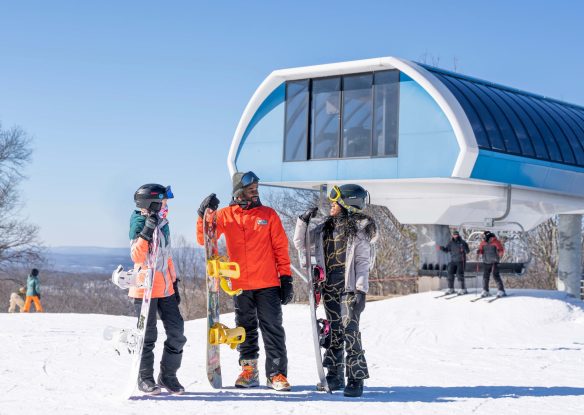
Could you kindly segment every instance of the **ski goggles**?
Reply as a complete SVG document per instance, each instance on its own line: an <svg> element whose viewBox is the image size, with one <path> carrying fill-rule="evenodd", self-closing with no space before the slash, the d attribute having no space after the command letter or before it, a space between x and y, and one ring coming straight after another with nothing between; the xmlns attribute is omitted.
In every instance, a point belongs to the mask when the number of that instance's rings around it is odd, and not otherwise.
<svg viewBox="0 0 584 415"><path fill-rule="evenodd" d="M165 188L165 194L167 199L171 199L175 197L174 196L171 189L171 187L170 185Z"/></svg>
<svg viewBox="0 0 584 415"><path fill-rule="evenodd" d="M328 196L328 199L332 202L338 202L339 199L341 199L341 193L340 188L336 185L334 185L330 192Z"/></svg>
<svg viewBox="0 0 584 415"><path fill-rule="evenodd" d="M353 206L351 206L344 202L341 192L340 188L336 185L334 185L329 194L328 198L332 203L336 203L338 204L348 211L348 212L355 213L361 212L361 210Z"/></svg>
<svg viewBox="0 0 584 415"><path fill-rule="evenodd" d="M258 183L260 180L258 176L254 173L251 171L246 172L241 178L240 182L242 186L242 187L246 187L254 183Z"/></svg>

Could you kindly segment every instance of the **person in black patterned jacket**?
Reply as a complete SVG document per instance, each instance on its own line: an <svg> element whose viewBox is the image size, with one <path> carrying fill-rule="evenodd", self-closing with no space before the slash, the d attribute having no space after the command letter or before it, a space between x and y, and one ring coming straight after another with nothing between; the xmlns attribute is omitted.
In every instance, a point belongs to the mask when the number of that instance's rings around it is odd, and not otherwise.
<svg viewBox="0 0 584 415"><path fill-rule="evenodd" d="M325 272L326 277L323 289L323 298L326 315L331 327L331 342L323 357L323 365L327 370L327 382L331 390L344 389L344 396L357 397L362 396L364 379L370 378L362 345L359 324L361 314L364 310L368 288L369 272L373 265L374 259L373 244L377 237L376 225L372 218L362 213L368 193L359 185L350 184L341 186L334 186L329 197L331 202L330 215L320 224L310 231L310 239L313 243L317 263ZM306 230L311 217L316 215L317 208L313 208L301 215L297 221L294 238L294 243L302 258L306 256L305 245ZM347 378L346 387L344 371Z"/></svg>

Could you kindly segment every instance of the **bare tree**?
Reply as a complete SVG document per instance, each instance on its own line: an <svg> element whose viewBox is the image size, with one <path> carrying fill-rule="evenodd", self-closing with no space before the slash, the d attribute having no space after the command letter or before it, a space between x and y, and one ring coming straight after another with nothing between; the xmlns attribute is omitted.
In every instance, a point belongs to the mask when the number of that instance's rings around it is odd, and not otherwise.
<svg viewBox="0 0 584 415"><path fill-rule="evenodd" d="M0 123L0 267L5 267L10 264L26 262L35 264L41 261L41 254L38 242L38 226L27 223L24 219L17 217L17 212L21 206L17 186L24 178L23 169L32 159L31 140L21 128L15 127L5 130Z"/></svg>

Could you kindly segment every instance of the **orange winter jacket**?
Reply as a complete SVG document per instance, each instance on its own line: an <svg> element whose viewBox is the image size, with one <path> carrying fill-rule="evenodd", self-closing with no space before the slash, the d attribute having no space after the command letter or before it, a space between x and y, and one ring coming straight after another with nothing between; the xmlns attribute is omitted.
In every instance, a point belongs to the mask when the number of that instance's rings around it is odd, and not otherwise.
<svg viewBox="0 0 584 415"><path fill-rule="evenodd" d="M174 294L173 283L176 279L176 274L172 258L170 255L170 244L159 247L158 254L158 258L156 262L156 270L153 283L152 298L160 298L170 296ZM148 269L146 262L148 254L148 242L139 237L132 242L131 251L131 258L135 264L134 269L141 268L143 272L140 273L143 279L145 275L144 272ZM143 298L143 288L130 288L129 292L129 296L133 298ZM157 229L160 238L164 238L164 235ZM162 244L166 244L165 240Z"/></svg>
<svg viewBox="0 0 584 415"><path fill-rule="evenodd" d="M261 206L246 210L242 209L239 205L231 205L214 212L217 216L217 239L224 233L225 236L229 260L238 263L240 268L240 278L231 280L233 289L252 290L271 287L280 286L279 277L284 275L291 276L288 248L288 240L279 217L273 209L265 206ZM200 245L204 245L203 226L203 220L199 217L197 224L197 240Z"/></svg>

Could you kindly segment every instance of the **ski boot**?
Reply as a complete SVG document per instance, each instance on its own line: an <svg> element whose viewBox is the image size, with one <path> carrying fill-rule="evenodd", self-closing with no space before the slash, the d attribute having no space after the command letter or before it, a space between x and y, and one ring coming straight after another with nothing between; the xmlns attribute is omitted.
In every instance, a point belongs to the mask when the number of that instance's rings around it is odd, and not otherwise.
<svg viewBox="0 0 584 415"><path fill-rule="evenodd" d="M257 367L257 359L250 359L248 360L241 360L240 363L242 370L235 383L235 387L240 388L244 388L259 387L259 375Z"/></svg>
<svg viewBox="0 0 584 415"><path fill-rule="evenodd" d="M271 377L267 379L267 387L271 388L277 391L289 391L291 390L291 386L288 381L286 377L282 374L278 374L276 375Z"/></svg>
<svg viewBox="0 0 584 415"><path fill-rule="evenodd" d="M497 291L496 297L505 297L507 295L505 291L503 290L498 290L498 293Z"/></svg>
<svg viewBox="0 0 584 415"><path fill-rule="evenodd" d="M455 290L453 288L449 288L445 293L445 295L455 294Z"/></svg>
<svg viewBox="0 0 584 415"><path fill-rule="evenodd" d="M483 297L489 297L490 295L489 291L488 290L484 290L482 291L480 296Z"/></svg>
<svg viewBox="0 0 584 415"><path fill-rule="evenodd" d="M161 369L160 373L158 377L158 385L165 388L170 394L174 395L178 395L183 394L185 390L183 386L179 382L176 376L176 370L170 370L161 365Z"/></svg>
<svg viewBox="0 0 584 415"><path fill-rule="evenodd" d="M157 395L161 393L161 389L156 383L153 376L153 371L146 370L139 372L138 381L138 389L142 392L148 395Z"/></svg>
<svg viewBox="0 0 584 415"><path fill-rule="evenodd" d="M349 379L345 388L344 389L344 396L347 397L359 397L362 395L363 391L363 387L364 381L361 379Z"/></svg>
<svg viewBox="0 0 584 415"><path fill-rule="evenodd" d="M468 292L466 288L461 288L458 292L457 294L459 295L463 295L468 294Z"/></svg>

